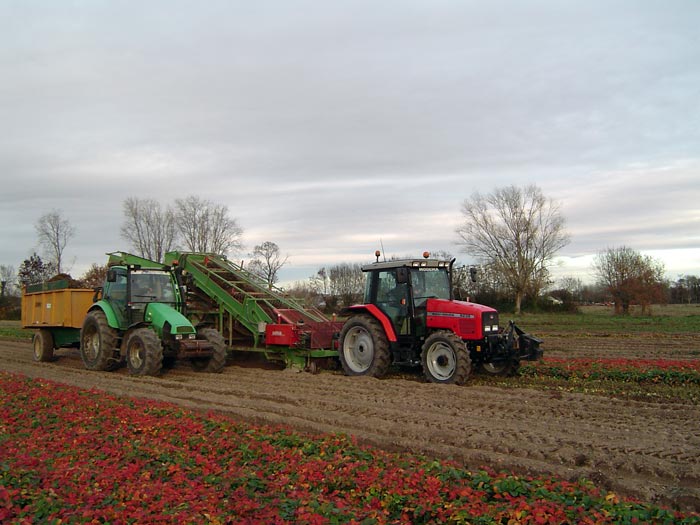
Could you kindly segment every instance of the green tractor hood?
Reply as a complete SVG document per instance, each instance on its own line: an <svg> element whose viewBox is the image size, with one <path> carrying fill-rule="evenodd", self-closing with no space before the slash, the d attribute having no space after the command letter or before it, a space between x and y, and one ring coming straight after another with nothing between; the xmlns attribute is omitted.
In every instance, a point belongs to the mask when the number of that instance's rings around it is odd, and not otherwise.
<svg viewBox="0 0 700 525"><path fill-rule="evenodd" d="M145 321L151 323L162 338L164 329L174 335L180 334L184 335L195 334L196 330L187 318L169 305L161 303L148 303L144 318Z"/></svg>

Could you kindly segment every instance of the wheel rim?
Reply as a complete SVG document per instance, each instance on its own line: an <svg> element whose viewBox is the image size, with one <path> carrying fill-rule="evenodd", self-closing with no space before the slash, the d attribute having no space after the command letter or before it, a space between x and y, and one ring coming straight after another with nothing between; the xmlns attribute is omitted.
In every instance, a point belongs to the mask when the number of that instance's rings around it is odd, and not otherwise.
<svg viewBox="0 0 700 525"><path fill-rule="evenodd" d="M99 337L96 328L92 327L88 329L85 338L85 348L86 356L91 360L95 360L99 352Z"/></svg>
<svg viewBox="0 0 700 525"><path fill-rule="evenodd" d="M143 355L144 347L141 341L133 341L129 348L128 357L132 368L136 370L140 369L143 364L144 360Z"/></svg>
<svg viewBox="0 0 700 525"><path fill-rule="evenodd" d="M371 366L374 356L374 342L369 332L362 327L357 326L350 329L346 334L343 345L343 353L347 366L354 372L359 373L366 372Z"/></svg>
<svg viewBox="0 0 700 525"><path fill-rule="evenodd" d="M430 346L427 352L426 359L427 368L432 376L439 380L449 380L455 372L456 368L456 356L453 349L448 344L441 342L436 342Z"/></svg>
<svg viewBox="0 0 700 525"><path fill-rule="evenodd" d="M38 360L41 356L41 348L42 344L38 335L34 339L33 346L33 350L35 359Z"/></svg>

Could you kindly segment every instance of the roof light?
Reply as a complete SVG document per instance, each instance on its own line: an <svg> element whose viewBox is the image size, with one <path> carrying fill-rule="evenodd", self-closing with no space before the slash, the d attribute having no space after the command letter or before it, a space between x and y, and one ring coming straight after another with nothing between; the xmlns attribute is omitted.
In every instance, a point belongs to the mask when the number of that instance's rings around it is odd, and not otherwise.
<svg viewBox="0 0 700 525"><path fill-rule="evenodd" d="M428 251L424 251L423 254L423 258L428 259L430 257L430 253Z"/></svg>

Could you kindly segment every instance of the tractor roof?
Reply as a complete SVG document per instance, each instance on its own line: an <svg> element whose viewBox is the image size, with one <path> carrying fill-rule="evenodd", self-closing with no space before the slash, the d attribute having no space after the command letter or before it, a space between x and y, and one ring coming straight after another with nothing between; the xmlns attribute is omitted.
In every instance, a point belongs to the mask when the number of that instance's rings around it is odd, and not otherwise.
<svg viewBox="0 0 700 525"><path fill-rule="evenodd" d="M362 266L362 271L365 272L378 270L391 269L403 267L414 268L448 268L451 266L451 262L434 259L405 259L401 260L394 260L374 263Z"/></svg>

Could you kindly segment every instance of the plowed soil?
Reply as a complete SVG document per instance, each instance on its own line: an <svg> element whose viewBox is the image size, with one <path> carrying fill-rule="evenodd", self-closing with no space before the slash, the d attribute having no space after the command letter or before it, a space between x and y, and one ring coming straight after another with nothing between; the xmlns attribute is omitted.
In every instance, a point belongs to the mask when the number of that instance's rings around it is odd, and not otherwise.
<svg viewBox="0 0 700 525"><path fill-rule="evenodd" d="M217 410L254 423L283 424L313 432L342 432L357 436L363 442L394 451L411 451L439 458L452 458L473 469L484 465L537 475L550 474L573 480L584 477L594 481L598 486L648 502L664 504L686 510L700 510L700 407L691 403L661 403L614 399L595 395L468 385L460 387L423 383L418 375L395 374L383 379L345 377L341 373L325 371L316 375L255 364L231 361L222 374L199 374L183 363L166 370L160 377L133 377L123 368L114 372L92 372L84 370L77 350L60 350L54 363L34 363L28 342L0 341L0 369L49 379L84 388L98 388L118 395L143 397L176 403L194 409ZM649 342L647 337L635 341L649 350L649 357L671 357L679 347L688 348L689 341L667 341L672 346L660 350L664 339ZM586 340L575 353L595 358L598 351L615 354L614 348L627 347L626 341L604 338L611 343L608 349L585 352ZM554 339L553 353L571 354ZM697 350L700 339L694 336L689 345Z"/></svg>

